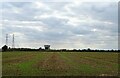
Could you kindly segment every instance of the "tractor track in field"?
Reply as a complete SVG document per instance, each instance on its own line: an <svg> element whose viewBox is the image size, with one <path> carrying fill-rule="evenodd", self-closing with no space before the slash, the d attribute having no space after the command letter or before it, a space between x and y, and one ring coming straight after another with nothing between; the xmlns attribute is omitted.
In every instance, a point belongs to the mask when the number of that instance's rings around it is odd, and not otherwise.
<svg viewBox="0 0 120 78"><path fill-rule="evenodd" d="M4 60L2 61L3 65L5 63L19 63L30 60L31 59L35 56L37 55L33 54L28 54L30 55L26 55L15 58L10 59L6 60Z"/></svg>
<svg viewBox="0 0 120 78"><path fill-rule="evenodd" d="M56 71L60 72L58 71L63 72L67 72L68 69L70 69L69 63L68 65L65 61L65 60L62 59L58 53L54 53L52 54L48 57L43 60L40 60L37 64L36 62L35 67L38 67L36 68L41 69L42 68L47 70L48 71Z"/></svg>
<svg viewBox="0 0 120 78"><path fill-rule="evenodd" d="M102 64L100 63L104 64L104 65L106 68L110 66L111 68L112 66L114 63L115 62L108 61L101 59L95 59L92 57L86 56L88 57L84 56L85 57L76 55L74 56L69 56L71 57L67 56L65 57L68 58L72 57L74 59L70 60L72 61L79 64L87 64L93 66L91 67L95 67L99 64L97 63Z"/></svg>
<svg viewBox="0 0 120 78"><path fill-rule="evenodd" d="M71 56L70 57L65 55L65 56L63 56L67 60L70 61L71 63L73 63L74 66L75 64L78 65L78 68L80 64L84 64L84 65L90 65L90 67L94 69L94 68L100 68L100 67L96 67L99 66L101 64L102 66L101 66L102 68L108 69L109 71L105 73L100 74L100 76L103 76L104 75L104 76L112 76L112 75L117 75L117 73L116 73L118 71L112 69L113 63L105 60L98 59L96 60L97 59L91 58L91 57L85 57L84 58L76 55L76 56L72 57L73 59L72 60L69 60L69 59ZM98 62L97 60L99 60ZM101 63L102 63L102 64ZM105 64L104 64L105 63ZM103 65L102 65L103 64Z"/></svg>

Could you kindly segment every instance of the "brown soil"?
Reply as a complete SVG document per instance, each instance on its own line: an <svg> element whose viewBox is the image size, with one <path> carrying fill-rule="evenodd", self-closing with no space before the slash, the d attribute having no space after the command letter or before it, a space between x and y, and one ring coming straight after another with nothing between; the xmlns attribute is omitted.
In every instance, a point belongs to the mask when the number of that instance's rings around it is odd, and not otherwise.
<svg viewBox="0 0 120 78"><path fill-rule="evenodd" d="M3 66L2 75L5 76L11 76L15 75L18 76L22 75L22 73L20 69L18 69L20 68L15 65L11 64L10 63L7 67L9 68L4 68ZM14 67L14 68L13 69L13 67ZM11 71L12 71L12 72L11 73Z"/></svg>
<svg viewBox="0 0 120 78"><path fill-rule="evenodd" d="M81 57L76 55L76 57L73 57L74 62L78 63L79 64L86 64L91 66L94 67L99 66L97 65L101 64L102 60L98 61L94 60L95 59L89 58L89 59L84 57L84 58ZM106 61L104 65L104 63L102 63L105 68L106 66L106 68L111 66L112 68L112 64L110 63L106 63ZM104 61L104 60L103 59L103 61Z"/></svg>
<svg viewBox="0 0 120 78"><path fill-rule="evenodd" d="M25 61L29 61L28 60L33 58L35 55L36 54L30 54L28 55L20 56L20 57L7 60L2 60L3 65L5 63L20 63Z"/></svg>
<svg viewBox="0 0 120 78"><path fill-rule="evenodd" d="M39 69L41 68L46 69L49 71L53 71L52 70L54 71L57 70L61 71L65 70L70 69L70 66L69 65L65 63L65 61L61 59L59 54L55 53L53 54L49 57L44 60L38 62L35 66ZM67 72L67 71L66 70L66 72Z"/></svg>

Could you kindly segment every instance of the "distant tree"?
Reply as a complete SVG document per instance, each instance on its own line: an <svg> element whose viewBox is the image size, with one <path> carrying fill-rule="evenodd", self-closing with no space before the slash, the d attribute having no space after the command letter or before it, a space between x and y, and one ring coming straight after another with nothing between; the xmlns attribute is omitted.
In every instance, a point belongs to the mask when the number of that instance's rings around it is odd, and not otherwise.
<svg viewBox="0 0 120 78"><path fill-rule="evenodd" d="M90 51L92 49L89 48L86 50Z"/></svg>
<svg viewBox="0 0 120 78"><path fill-rule="evenodd" d="M7 49L12 49L10 47Z"/></svg>
<svg viewBox="0 0 120 78"><path fill-rule="evenodd" d="M42 50L41 46L39 49L40 50Z"/></svg>
<svg viewBox="0 0 120 78"><path fill-rule="evenodd" d="M6 45L5 44L2 48L2 51L7 51L8 50L8 46Z"/></svg>

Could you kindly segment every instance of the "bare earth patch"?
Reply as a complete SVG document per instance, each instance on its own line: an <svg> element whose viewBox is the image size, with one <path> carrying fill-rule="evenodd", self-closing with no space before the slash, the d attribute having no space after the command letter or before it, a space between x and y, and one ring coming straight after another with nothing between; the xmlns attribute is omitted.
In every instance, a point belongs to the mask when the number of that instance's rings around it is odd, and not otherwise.
<svg viewBox="0 0 120 78"><path fill-rule="evenodd" d="M35 67L38 67L36 68L41 69L42 68L47 70L48 71L55 71L60 72L58 71L62 72L60 71L64 72L68 72L66 71L71 68L70 67L69 65L65 63L65 61L61 59L59 54L55 53L53 54L49 57L41 61L39 61L36 65L35 63Z"/></svg>
<svg viewBox="0 0 120 78"><path fill-rule="evenodd" d="M25 61L29 61L28 60L33 58L35 55L36 54L28 54L30 55L26 55L15 58L7 60L2 60L3 65L5 63L20 63Z"/></svg>
<svg viewBox="0 0 120 78"><path fill-rule="evenodd" d="M3 67L4 70L2 70L2 74L5 76L14 76L15 75L20 76L22 73L20 69L15 65L11 64L10 64L6 66L9 68L7 68ZM12 71L12 72L11 73L11 71Z"/></svg>

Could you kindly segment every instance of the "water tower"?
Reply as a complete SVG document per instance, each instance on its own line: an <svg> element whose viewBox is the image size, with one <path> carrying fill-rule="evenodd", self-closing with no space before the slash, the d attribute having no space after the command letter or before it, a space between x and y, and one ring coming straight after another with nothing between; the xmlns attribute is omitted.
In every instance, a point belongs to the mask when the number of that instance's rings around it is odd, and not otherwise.
<svg viewBox="0 0 120 78"><path fill-rule="evenodd" d="M45 50L49 50L50 49L50 45L44 45L45 49Z"/></svg>

